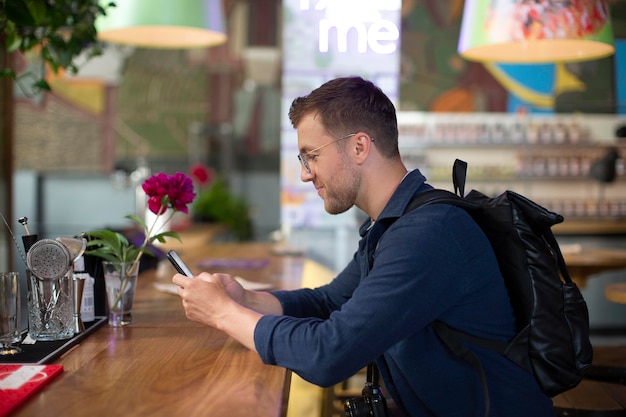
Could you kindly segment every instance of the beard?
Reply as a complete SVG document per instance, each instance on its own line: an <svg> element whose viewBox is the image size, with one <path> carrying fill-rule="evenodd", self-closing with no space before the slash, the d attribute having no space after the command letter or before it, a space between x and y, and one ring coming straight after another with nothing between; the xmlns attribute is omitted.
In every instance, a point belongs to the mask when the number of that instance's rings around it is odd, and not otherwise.
<svg viewBox="0 0 626 417"><path fill-rule="evenodd" d="M350 209L355 203L360 185L360 179L354 169L349 168L347 160L342 159L341 166L337 171L337 173L330 183L325 186L326 195L324 199L324 206L326 211L330 214L338 214L343 213Z"/></svg>

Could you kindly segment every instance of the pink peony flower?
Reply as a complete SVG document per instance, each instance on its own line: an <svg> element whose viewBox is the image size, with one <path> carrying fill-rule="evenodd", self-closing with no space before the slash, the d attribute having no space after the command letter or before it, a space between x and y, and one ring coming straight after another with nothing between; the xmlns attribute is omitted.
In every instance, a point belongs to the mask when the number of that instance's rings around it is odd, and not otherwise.
<svg viewBox="0 0 626 417"><path fill-rule="evenodd" d="M181 172L178 172L173 175L168 175L163 173L159 173L152 176L145 181L142 187L148 198L148 209L157 215L161 215L169 208L188 214L188 209L187 205L192 202L195 196L193 189L193 183L191 179Z"/></svg>

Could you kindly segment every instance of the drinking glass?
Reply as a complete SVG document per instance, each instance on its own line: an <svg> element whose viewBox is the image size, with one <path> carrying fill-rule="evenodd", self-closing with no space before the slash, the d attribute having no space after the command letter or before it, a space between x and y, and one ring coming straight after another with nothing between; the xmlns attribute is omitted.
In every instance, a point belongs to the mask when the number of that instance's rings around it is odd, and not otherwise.
<svg viewBox="0 0 626 417"><path fill-rule="evenodd" d="M21 352L21 348L12 344L20 338L20 302L19 279L19 273L15 272L5 272L0 274L0 355L11 355Z"/></svg>

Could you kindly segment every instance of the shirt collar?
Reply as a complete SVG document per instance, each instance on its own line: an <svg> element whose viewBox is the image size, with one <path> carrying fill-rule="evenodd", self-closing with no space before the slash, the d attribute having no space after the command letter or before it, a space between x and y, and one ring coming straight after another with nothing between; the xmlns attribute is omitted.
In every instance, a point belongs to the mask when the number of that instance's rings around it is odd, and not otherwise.
<svg viewBox="0 0 626 417"><path fill-rule="evenodd" d="M426 178L417 168L407 173L383 209L376 222L383 222L387 219L396 219L402 215L413 196L418 193L434 187L426 183ZM360 226L360 235L363 236L370 230L373 225L370 217Z"/></svg>

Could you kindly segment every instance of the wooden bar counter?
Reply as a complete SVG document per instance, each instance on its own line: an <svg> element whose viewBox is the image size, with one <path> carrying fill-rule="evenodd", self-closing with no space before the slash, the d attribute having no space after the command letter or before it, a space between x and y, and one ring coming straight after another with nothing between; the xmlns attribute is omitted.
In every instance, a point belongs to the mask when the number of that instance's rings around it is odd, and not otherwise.
<svg viewBox="0 0 626 417"><path fill-rule="evenodd" d="M64 366L64 372L15 411L10 417L56 416L71 417L141 417L205 416L210 417L278 417L286 413L290 373L284 368L263 364L257 354L249 350L219 331L193 323L185 317L179 296L157 290L153 284L160 279L156 271L152 270L140 275L135 299L132 325L115 329L106 324L85 339L55 362ZM200 272L196 262L206 258L269 258L269 264L263 268L226 271L246 278L250 281L270 283L276 288L294 289L300 286L302 258L286 256L272 256L272 245L260 243L233 244L225 243L176 247L178 252L194 272Z"/></svg>

